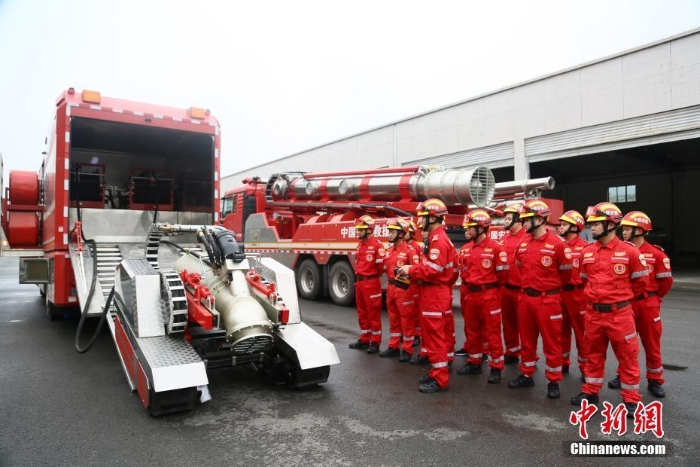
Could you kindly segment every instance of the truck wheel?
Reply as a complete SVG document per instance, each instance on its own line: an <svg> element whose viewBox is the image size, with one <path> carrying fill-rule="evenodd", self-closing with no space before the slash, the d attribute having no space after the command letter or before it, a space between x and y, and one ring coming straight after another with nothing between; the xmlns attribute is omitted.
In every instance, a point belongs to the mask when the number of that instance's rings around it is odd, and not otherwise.
<svg viewBox="0 0 700 467"><path fill-rule="evenodd" d="M305 259L296 270L296 278L298 294L303 298L309 300L317 300L320 296L322 285L321 275L319 267L313 259Z"/></svg>
<svg viewBox="0 0 700 467"><path fill-rule="evenodd" d="M345 261L338 261L331 267L329 275L329 295L334 304L341 306L351 306L355 299L355 275L351 266Z"/></svg>
<svg viewBox="0 0 700 467"><path fill-rule="evenodd" d="M64 314L64 310L56 306L51 302L47 298L46 303L46 311L47 315L51 321L57 321L62 319Z"/></svg>

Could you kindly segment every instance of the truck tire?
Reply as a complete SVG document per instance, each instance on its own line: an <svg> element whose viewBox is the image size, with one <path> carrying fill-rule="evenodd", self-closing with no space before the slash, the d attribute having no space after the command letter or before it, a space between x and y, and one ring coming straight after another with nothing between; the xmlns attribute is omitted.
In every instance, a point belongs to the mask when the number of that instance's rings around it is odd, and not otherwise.
<svg viewBox="0 0 700 467"><path fill-rule="evenodd" d="M49 301L47 297L46 302L46 311L47 315L51 321L58 321L62 319L65 313L63 309L55 306L53 302Z"/></svg>
<svg viewBox="0 0 700 467"><path fill-rule="evenodd" d="M322 285L321 272L319 267L313 259L305 259L296 270L296 278L298 295L303 298L309 300L317 300L321 293Z"/></svg>
<svg viewBox="0 0 700 467"><path fill-rule="evenodd" d="M350 306L354 303L355 297L355 275L353 269L347 261L338 261L330 268L329 277L329 283L328 287L330 297L334 304L341 306Z"/></svg>

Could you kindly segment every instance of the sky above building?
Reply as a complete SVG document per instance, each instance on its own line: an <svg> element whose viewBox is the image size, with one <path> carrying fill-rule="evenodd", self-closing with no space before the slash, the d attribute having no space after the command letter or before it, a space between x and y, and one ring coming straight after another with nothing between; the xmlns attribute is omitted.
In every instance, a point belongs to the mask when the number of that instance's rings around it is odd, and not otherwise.
<svg viewBox="0 0 700 467"><path fill-rule="evenodd" d="M99 90L106 96L185 108L196 106L208 108L222 125L222 176L379 126L700 27L700 2L696 0L537 1L509 0L492 2L387 0L319 1L240 1L122 0L114 3L89 0L0 0L0 88L6 94L0 117L0 149L5 165L5 181L11 169L38 170L57 95L66 88Z"/></svg>

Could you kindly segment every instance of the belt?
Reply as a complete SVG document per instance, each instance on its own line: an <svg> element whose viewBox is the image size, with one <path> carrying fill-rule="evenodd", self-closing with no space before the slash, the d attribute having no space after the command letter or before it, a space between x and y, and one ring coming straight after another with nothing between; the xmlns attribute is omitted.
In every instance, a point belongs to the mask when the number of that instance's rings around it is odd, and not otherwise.
<svg viewBox="0 0 700 467"><path fill-rule="evenodd" d="M372 279L379 278L379 275L356 275L356 281L361 281L368 280Z"/></svg>
<svg viewBox="0 0 700 467"><path fill-rule="evenodd" d="M560 289L553 289L545 291L541 291L531 288L526 288L522 290L526 295L534 297L537 297L547 295L552 295L560 293Z"/></svg>
<svg viewBox="0 0 700 467"><path fill-rule="evenodd" d="M585 285L583 284L573 285L575 284L567 284L562 287L562 289L565 291L573 291L577 289L584 289Z"/></svg>
<svg viewBox="0 0 700 467"><path fill-rule="evenodd" d="M507 283L504 285L506 289L513 290L521 290L521 287L516 285L512 285L512 284Z"/></svg>
<svg viewBox="0 0 700 467"><path fill-rule="evenodd" d="M630 300L626 300L620 302L607 304L597 303L592 303L590 304L593 310L603 313L607 313L618 310L622 309L630 304Z"/></svg>
<svg viewBox="0 0 700 467"><path fill-rule="evenodd" d="M403 290L407 290L410 286L410 282L405 282L394 279L389 279L388 282L389 284L397 287Z"/></svg>
<svg viewBox="0 0 700 467"><path fill-rule="evenodd" d="M649 297L657 295L657 293L652 291L650 292L645 292L638 295L633 298L634 301L642 300Z"/></svg>
<svg viewBox="0 0 700 467"><path fill-rule="evenodd" d="M432 283L420 280L416 280L415 283L420 286L438 286L442 284L436 283Z"/></svg>
<svg viewBox="0 0 700 467"><path fill-rule="evenodd" d="M468 291L475 292L485 291L485 290L498 287L498 283L488 283L490 284L480 285L476 285L466 284Z"/></svg>

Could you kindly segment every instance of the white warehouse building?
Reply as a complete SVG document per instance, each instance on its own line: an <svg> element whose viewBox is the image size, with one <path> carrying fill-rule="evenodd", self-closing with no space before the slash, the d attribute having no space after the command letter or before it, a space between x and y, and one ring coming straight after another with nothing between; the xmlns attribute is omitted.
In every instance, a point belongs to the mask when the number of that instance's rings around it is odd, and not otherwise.
<svg viewBox="0 0 700 467"><path fill-rule="evenodd" d="M700 191L696 184L700 182L700 28L672 37L510 87L492 92L366 131L224 177L221 182L222 193L241 184L242 178L256 176L266 178L275 173L289 171L339 171L423 164L438 165L453 168L483 165L492 169L497 182L553 176L557 186L545 196L562 200L565 208L584 212L587 206L606 200L616 202L624 212L643 209L655 224L650 240L663 246L678 266L700 266L700 242L695 238L700 227Z"/></svg>

